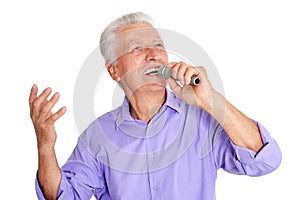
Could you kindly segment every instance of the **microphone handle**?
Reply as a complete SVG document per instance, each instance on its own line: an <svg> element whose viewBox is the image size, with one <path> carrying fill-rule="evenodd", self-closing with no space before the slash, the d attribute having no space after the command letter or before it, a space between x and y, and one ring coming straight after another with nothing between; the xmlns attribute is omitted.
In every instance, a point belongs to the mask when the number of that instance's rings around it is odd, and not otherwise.
<svg viewBox="0 0 300 200"><path fill-rule="evenodd" d="M162 78L166 80L166 79L171 78L172 78L172 69L164 65L162 65L158 70L158 72ZM201 82L199 77L195 76L192 76L191 79L190 85L196 86L200 84L200 82Z"/></svg>

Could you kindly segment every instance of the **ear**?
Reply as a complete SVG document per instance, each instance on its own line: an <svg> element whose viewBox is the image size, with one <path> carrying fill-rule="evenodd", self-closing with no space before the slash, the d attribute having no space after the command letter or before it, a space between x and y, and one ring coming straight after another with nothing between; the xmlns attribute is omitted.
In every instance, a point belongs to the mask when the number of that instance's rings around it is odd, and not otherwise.
<svg viewBox="0 0 300 200"><path fill-rule="evenodd" d="M120 81L120 77L118 73L117 66L115 64L111 63L108 63L108 61L105 65L107 70L109 73L112 79L118 82Z"/></svg>

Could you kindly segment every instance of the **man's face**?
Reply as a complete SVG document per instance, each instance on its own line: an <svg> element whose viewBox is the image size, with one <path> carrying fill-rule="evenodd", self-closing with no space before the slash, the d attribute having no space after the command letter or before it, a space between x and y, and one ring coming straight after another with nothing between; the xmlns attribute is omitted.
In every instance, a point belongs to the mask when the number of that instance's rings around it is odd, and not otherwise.
<svg viewBox="0 0 300 200"><path fill-rule="evenodd" d="M116 68L119 76L121 85L126 87L133 93L137 90L142 88L149 90L165 89L166 82L160 78L158 74L154 75L148 75L144 73L152 69L157 68L161 65L168 63L168 57L164 47L164 44L159 35L157 31L151 25L144 23L137 23L135 24L131 24L121 27L118 31L118 39L116 51L117 55L117 64Z"/></svg>

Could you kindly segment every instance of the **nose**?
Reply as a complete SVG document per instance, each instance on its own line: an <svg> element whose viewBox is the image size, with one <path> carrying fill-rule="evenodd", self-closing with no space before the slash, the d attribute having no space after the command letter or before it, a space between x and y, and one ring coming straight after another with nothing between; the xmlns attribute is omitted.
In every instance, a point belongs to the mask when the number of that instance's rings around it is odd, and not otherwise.
<svg viewBox="0 0 300 200"><path fill-rule="evenodd" d="M159 50L155 48L151 47L150 47L148 48L147 49L146 56L146 60L149 61L157 61L161 59L161 55L159 54L161 54Z"/></svg>

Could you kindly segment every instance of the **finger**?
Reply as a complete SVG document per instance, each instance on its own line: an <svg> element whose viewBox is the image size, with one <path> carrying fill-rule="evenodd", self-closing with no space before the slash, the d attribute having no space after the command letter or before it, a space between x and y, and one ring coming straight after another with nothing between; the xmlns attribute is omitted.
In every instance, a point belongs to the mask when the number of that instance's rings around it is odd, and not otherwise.
<svg viewBox="0 0 300 200"><path fill-rule="evenodd" d="M173 70L174 66L178 63L174 62L170 62L172 63L168 63L167 66L168 67L172 69L172 76L171 77L175 79L176 79L177 75L175 71L174 73L174 68Z"/></svg>
<svg viewBox="0 0 300 200"><path fill-rule="evenodd" d="M39 116L40 112L42 106L46 104L48 102L46 102L48 97L51 93L52 89L48 87L49 88L47 88L34 100L32 104L33 106L33 115L35 116Z"/></svg>
<svg viewBox="0 0 300 200"><path fill-rule="evenodd" d="M176 64L172 65L171 69L172 67L172 78L176 80L178 80L178 70L180 66L180 63L174 63Z"/></svg>
<svg viewBox="0 0 300 200"><path fill-rule="evenodd" d="M31 89L29 99L30 112L30 116L32 116L32 110L33 110L32 108L32 104L33 102L37 97L38 88L36 84L34 84Z"/></svg>
<svg viewBox="0 0 300 200"><path fill-rule="evenodd" d="M178 62L171 62L166 65L170 68L173 68L177 63Z"/></svg>
<svg viewBox="0 0 300 200"><path fill-rule="evenodd" d="M211 83L209 79L205 68L203 67L196 67L195 70L196 70L196 74L193 75L197 75L200 79L201 81L202 89L203 87L207 90L209 90L213 89Z"/></svg>
<svg viewBox="0 0 300 200"><path fill-rule="evenodd" d="M51 111L52 109L59 99L60 95L57 91L51 98L41 109L40 115L39 117L41 121L42 118L46 118L43 120L44 122Z"/></svg>
<svg viewBox="0 0 300 200"><path fill-rule="evenodd" d="M38 98L37 97L38 88L36 84L34 84L31 89L29 99L29 103L31 103L36 99L34 98Z"/></svg>
<svg viewBox="0 0 300 200"><path fill-rule="evenodd" d="M199 67L195 67L196 73L197 74L203 74L204 73L205 74L206 73L206 69L204 67L198 66Z"/></svg>
<svg viewBox="0 0 300 200"><path fill-rule="evenodd" d="M194 76L198 75L199 74L198 70L197 72L194 67L190 67L188 68L187 68L184 76L185 84L188 85L191 83L191 77Z"/></svg>
<svg viewBox="0 0 300 200"><path fill-rule="evenodd" d="M208 81L208 78L206 70L204 67L197 67L195 68L196 72L194 75L197 75L201 79L206 82L207 79Z"/></svg>
<svg viewBox="0 0 300 200"><path fill-rule="evenodd" d="M57 111L57 112L53 114L46 120L48 122L46 123L52 124L56 122L54 121L57 121L64 113L65 115L66 110L66 107L62 107L62 108Z"/></svg>
<svg viewBox="0 0 300 200"><path fill-rule="evenodd" d="M177 73L177 77L178 81L181 81L179 82L183 85L185 85L185 75L186 71L189 66L186 64L182 62L181 62Z"/></svg>
<svg viewBox="0 0 300 200"><path fill-rule="evenodd" d="M167 81L170 86L171 90L177 95L179 96L180 93L182 89L177 83L176 80L172 79L168 79Z"/></svg>

